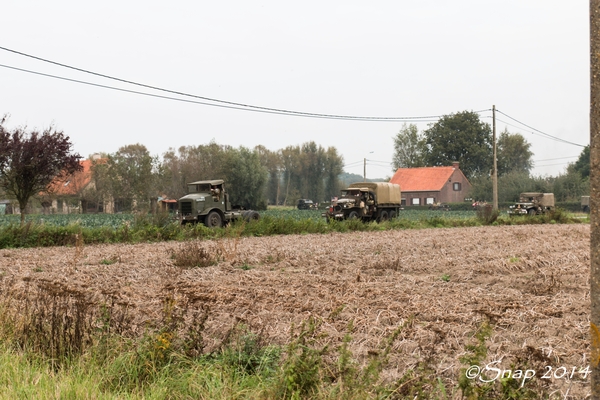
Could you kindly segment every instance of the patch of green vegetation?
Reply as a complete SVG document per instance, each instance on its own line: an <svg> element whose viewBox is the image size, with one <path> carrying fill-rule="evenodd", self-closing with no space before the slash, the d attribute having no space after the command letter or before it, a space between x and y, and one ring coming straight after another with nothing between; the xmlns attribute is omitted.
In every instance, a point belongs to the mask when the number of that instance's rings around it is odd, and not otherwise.
<svg viewBox="0 0 600 400"><path fill-rule="evenodd" d="M444 212L425 210L402 210L398 217L381 223L371 222L364 222L359 219L342 221L326 221L318 211L306 210L269 210L262 212L259 220L247 222L243 221L236 221L223 228L212 229L200 224L192 224L180 225L178 221L167 214L145 215L117 215L101 214L89 215L85 214L54 216L27 216L27 223L23 226L19 226L17 216L0 216L0 248L38 247L47 246L75 246L78 240L82 240L83 244L156 242L173 240L182 241L193 239L212 239L248 236L262 236L296 234L313 234L339 232L397 230L402 229L445 228L491 225L497 226L506 225L572 223L585 223L590 221L578 218L557 208L554 212L533 217L513 218L501 214L478 217L475 211L452 211Z"/></svg>
<svg viewBox="0 0 600 400"><path fill-rule="evenodd" d="M535 371L526 365L512 365L506 370L498 368L499 361L488 362L486 357L488 353L487 342L493 332L492 324L485 320L478 328L474 334L475 343L465 345L465 353L460 359L463 366L460 370L458 385L462 393L462 398L469 400L484 399L511 399L518 400L548 398L548 389L541 380L533 381L523 381L527 379L522 372L528 370Z"/></svg>
<svg viewBox="0 0 600 400"><path fill-rule="evenodd" d="M359 357L353 352L355 331L352 319L347 320L342 339L329 340L330 325L341 322L343 306L339 306L325 318L310 317L297 326L292 326L288 343L272 344L261 331L238 322L218 338L212 330L209 339L221 344L208 350L204 340L207 320L211 317L209 307L199 307L187 299L166 294L162 299L162 315L149 323L142 335L131 335L133 322L128 316L128 306L112 299L100 304L90 304L85 293L59 284L51 286L39 286L34 298L23 298L25 307L8 308L10 302L0 300L0 381L3 398L54 398L59 390L61 398L128 399L246 398L259 399L447 399L460 397L467 399L527 399L548 398L549 387L531 380L525 388L518 378L506 376L489 383L467 378L466 371L473 365L483 366L487 359L487 341L493 333L491 323L485 322L478 327L460 360L463 365L457 384L439 377L430 357L425 355L398 380L389 381L381 373L391 367L390 356L398 345L397 341L414 328L415 322L411 317L391 332L374 348L368 349L368 358ZM526 368L525 363L510 368ZM529 359L540 358L531 353Z"/></svg>

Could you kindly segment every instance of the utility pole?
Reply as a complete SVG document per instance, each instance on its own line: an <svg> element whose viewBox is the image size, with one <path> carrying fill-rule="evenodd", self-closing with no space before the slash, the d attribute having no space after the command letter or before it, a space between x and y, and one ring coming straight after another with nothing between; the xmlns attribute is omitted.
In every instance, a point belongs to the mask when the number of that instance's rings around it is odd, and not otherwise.
<svg viewBox="0 0 600 400"><path fill-rule="evenodd" d="M364 180L362 181L366 182L366 164L367 160L365 155L364 160L363 169L364 169L363 174ZM375 152L374 151L371 151L367 154L371 154Z"/></svg>
<svg viewBox="0 0 600 400"><path fill-rule="evenodd" d="M497 182L498 177L497 170L497 156L496 133L496 129L495 104L492 108L493 118L493 166L492 173L493 195L493 211L498 211L498 180Z"/></svg>
<svg viewBox="0 0 600 400"><path fill-rule="evenodd" d="M590 110L590 268L590 297L591 301L590 324L590 342L591 399L600 399L600 208L600 104L600 0L590 0Z"/></svg>

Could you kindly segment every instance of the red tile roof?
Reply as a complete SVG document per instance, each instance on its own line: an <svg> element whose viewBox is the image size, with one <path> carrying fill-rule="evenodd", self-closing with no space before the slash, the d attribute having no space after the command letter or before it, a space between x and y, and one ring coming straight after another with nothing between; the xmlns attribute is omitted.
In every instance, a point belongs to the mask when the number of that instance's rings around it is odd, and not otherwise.
<svg viewBox="0 0 600 400"><path fill-rule="evenodd" d="M455 170L455 167L451 166L442 166L438 167L403 168L399 168L389 182L399 184L402 192L421 191L438 191L442 189L444 185L450 178Z"/></svg>
<svg viewBox="0 0 600 400"><path fill-rule="evenodd" d="M48 186L47 194L58 195L74 195L78 194L80 190L86 187L90 182L92 178L91 168L92 166L92 160L87 159L80 162L83 167L83 170L75 173L69 177L57 179Z"/></svg>

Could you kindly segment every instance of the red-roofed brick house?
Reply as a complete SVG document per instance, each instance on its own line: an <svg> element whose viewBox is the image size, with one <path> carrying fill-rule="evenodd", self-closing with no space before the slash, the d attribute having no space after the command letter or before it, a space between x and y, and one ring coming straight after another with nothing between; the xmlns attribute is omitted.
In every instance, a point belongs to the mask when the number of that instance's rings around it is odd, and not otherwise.
<svg viewBox="0 0 600 400"><path fill-rule="evenodd" d="M92 167L95 162L106 162L105 159L96 158L94 159L87 159L80 162L84 170L75 173L66 178L57 179L48 186L48 190L42 195L42 204L45 212L54 213L88 213L103 212L112 213L113 209L112 198L107 201L94 199L96 186L93 180Z"/></svg>
<svg viewBox="0 0 600 400"><path fill-rule="evenodd" d="M452 166L427 167L413 168L399 168L389 182L401 185L400 186L402 197L402 204L407 206L416 205L425 205L439 203L451 203L464 202L469 197L471 189L471 185L464 174L459 168L459 162L454 162Z"/></svg>

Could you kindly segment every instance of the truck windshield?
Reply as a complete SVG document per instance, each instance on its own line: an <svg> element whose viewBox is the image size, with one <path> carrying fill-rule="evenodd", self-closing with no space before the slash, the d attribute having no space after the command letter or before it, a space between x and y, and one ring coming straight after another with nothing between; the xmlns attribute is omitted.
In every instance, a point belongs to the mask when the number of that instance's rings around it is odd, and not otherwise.
<svg viewBox="0 0 600 400"><path fill-rule="evenodd" d="M195 184L191 185L188 185L188 193L206 193L210 191L210 184Z"/></svg>

